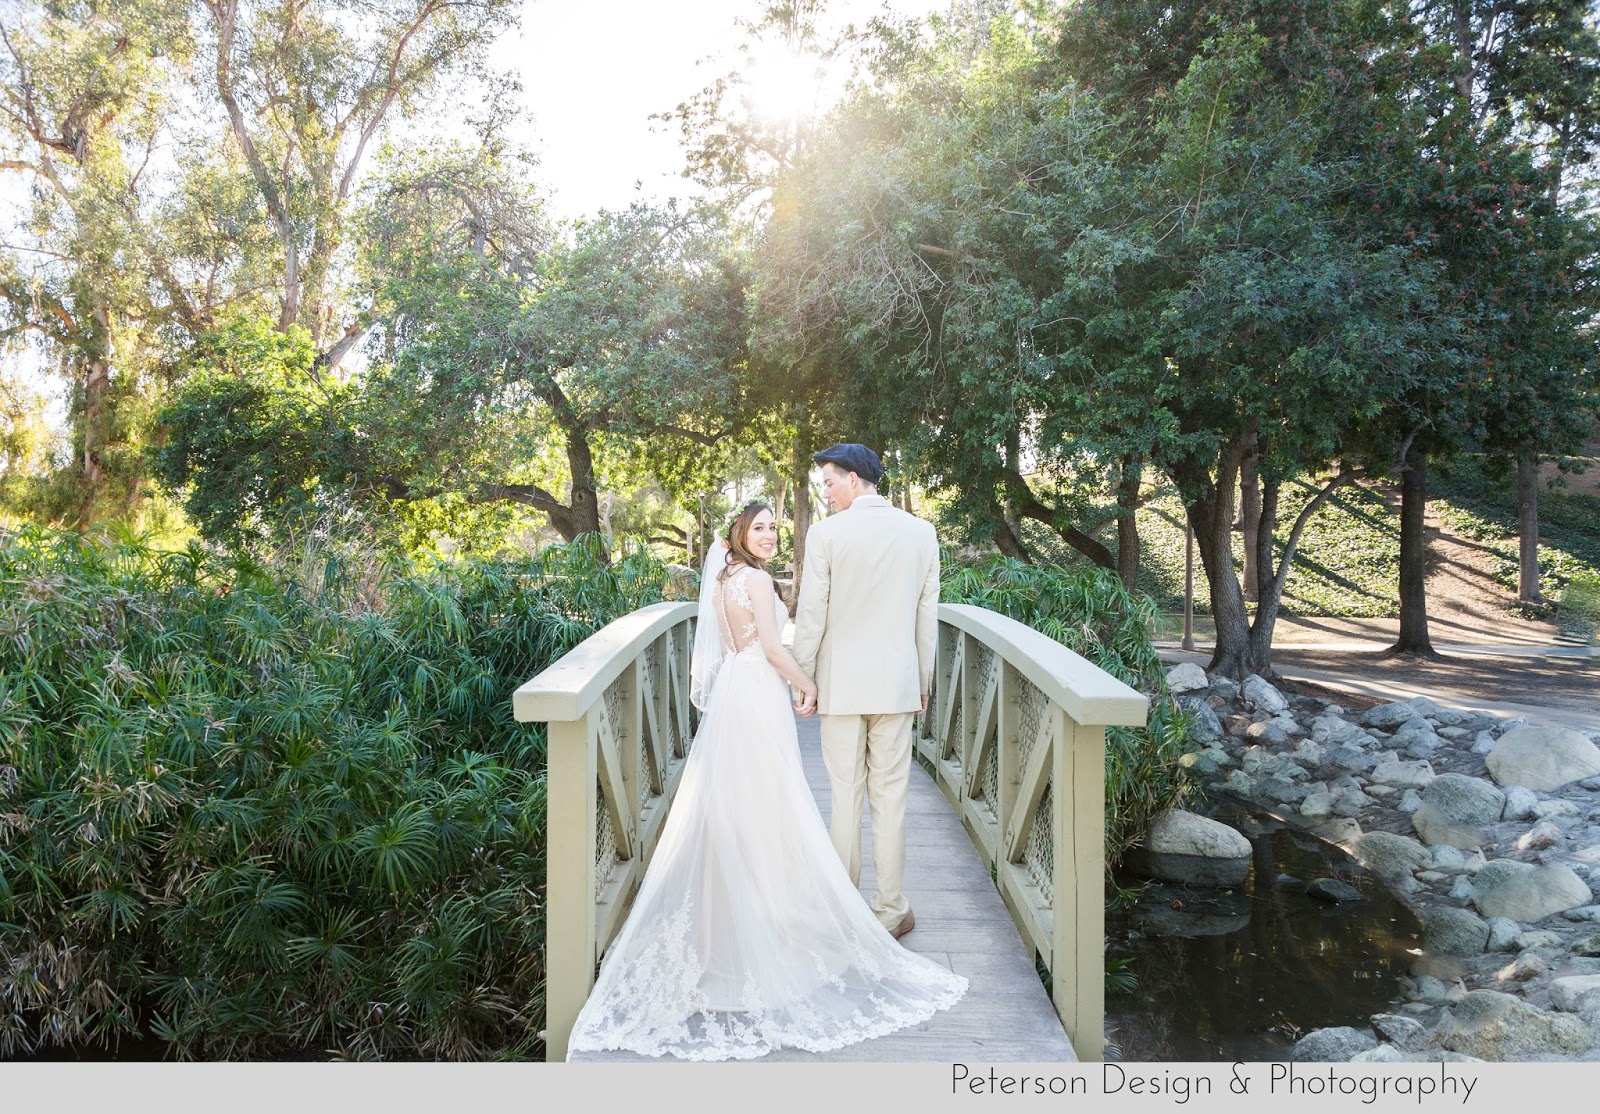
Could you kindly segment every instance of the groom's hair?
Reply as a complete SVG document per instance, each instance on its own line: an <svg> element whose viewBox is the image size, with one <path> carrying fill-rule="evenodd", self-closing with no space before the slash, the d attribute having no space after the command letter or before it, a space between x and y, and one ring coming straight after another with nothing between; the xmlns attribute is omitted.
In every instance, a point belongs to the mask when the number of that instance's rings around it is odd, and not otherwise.
<svg viewBox="0 0 1600 1114"><path fill-rule="evenodd" d="M819 465L829 463L846 472L854 472L862 483L875 488L884 473L880 458L873 450L859 443L841 443L813 453L813 461Z"/></svg>

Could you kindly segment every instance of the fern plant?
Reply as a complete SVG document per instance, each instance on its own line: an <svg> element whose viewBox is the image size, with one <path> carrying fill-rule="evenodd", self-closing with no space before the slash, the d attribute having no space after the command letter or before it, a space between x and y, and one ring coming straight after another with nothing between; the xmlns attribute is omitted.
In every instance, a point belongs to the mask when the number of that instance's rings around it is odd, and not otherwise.
<svg viewBox="0 0 1600 1114"><path fill-rule="evenodd" d="M543 1019L544 743L542 728L514 722L509 699L514 688L609 620L660 598L665 568L639 553L610 564L598 539L586 538L535 556L423 568L329 543L270 561L203 551L157 552L137 536L89 537L30 529L0 540L0 1058L61 1046L110 1048L122 1039L155 1036L178 1058L474 1059L537 1056Z"/></svg>

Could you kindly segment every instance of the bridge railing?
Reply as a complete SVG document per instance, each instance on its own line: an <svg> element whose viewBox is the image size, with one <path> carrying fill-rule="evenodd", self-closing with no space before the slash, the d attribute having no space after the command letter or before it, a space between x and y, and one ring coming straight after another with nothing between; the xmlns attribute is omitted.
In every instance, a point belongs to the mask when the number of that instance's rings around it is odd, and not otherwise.
<svg viewBox="0 0 1600 1114"><path fill-rule="evenodd" d="M1052 974L1054 1004L1081 1060L1099 1059L1103 1050L1104 920L1104 726L1144 723L1146 698L1049 638L993 611L963 605L941 605L934 697L917 745L985 858L1026 943L1042 957ZM661 832L699 721L688 696L695 604L662 602L613 621L517 690L513 701L517 720L547 722L546 1045L549 1060L564 1060L572 1026L593 985L599 960L623 922Z"/></svg>
<svg viewBox="0 0 1600 1114"><path fill-rule="evenodd" d="M969 605L941 604L933 696L916 744L988 866L1026 945L1042 958L1051 975L1053 1003L1080 1061L1103 1058L1104 994L1105 727L1146 723L1147 698L1049 637L999 613Z"/></svg>
<svg viewBox="0 0 1600 1114"><path fill-rule="evenodd" d="M662 603L644 607L607 625L521 687L513 695L516 719L548 723L546 803L546 1047L548 1060L565 1060L569 1034L594 982L598 960L622 924L660 834L699 720L689 698L689 670L696 604Z"/></svg>

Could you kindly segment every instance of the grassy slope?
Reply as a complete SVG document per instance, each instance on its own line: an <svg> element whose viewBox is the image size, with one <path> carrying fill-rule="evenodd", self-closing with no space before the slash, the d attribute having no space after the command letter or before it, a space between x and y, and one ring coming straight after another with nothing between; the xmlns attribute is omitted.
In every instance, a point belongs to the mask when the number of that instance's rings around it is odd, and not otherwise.
<svg viewBox="0 0 1600 1114"><path fill-rule="evenodd" d="M1397 497L1392 505L1377 488L1359 486L1339 491L1307 524L1285 591L1284 610L1292 614L1372 618L1394 617L1397 613L1398 539ZM1508 606L1517 584L1516 504L1514 476L1493 477L1474 461L1466 461L1447 475L1434 476L1432 508L1446 531L1472 539L1495 554L1494 576L1508 591ZM1541 495L1541 559L1547 595L1578 611L1600 602L1600 497L1590 493L1546 492ZM1152 595L1161 611L1176 612L1182 607L1185 533L1181 505L1171 487L1165 487L1139 511L1142 550L1140 588ZM1290 483L1281 496L1280 539L1314 490L1307 482ZM1032 523L1026 525L1029 540L1060 561L1077 559ZM1196 554L1196 610L1207 611L1210 597ZM1242 568L1243 536L1234 534L1236 568ZM1114 528L1100 532L1103 541L1115 546Z"/></svg>

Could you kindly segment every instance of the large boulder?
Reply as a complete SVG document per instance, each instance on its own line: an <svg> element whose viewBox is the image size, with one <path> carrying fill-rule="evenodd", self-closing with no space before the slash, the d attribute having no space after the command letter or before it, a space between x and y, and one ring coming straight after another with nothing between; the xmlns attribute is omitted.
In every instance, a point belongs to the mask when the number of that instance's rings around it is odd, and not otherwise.
<svg viewBox="0 0 1600 1114"><path fill-rule="evenodd" d="M1319 784L1309 789L1299 806L1300 815L1309 820L1320 820L1329 817L1333 810L1333 799L1326 786Z"/></svg>
<svg viewBox="0 0 1600 1114"><path fill-rule="evenodd" d="M1505 787L1505 803L1501 819L1508 821L1522 820L1531 816L1539 803L1539 797L1531 790L1517 784Z"/></svg>
<svg viewBox="0 0 1600 1114"><path fill-rule="evenodd" d="M1314 899L1335 904L1363 900L1363 895L1359 889L1338 879L1322 877L1314 880L1306 886L1306 894Z"/></svg>
<svg viewBox="0 0 1600 1114"><path fill-rule="evenodd" d="M1279 690L1262 678L1252 674L1244 682L1242 692L1244 700L1255 709L1275 716L1288 710L1289 706L1287 699Z"/></svg>
<svg viewBox="0 0 1600 1114"><path fill-rule="evenodd" d="M1486 864L1475 877L1470 900L1487 917L1503 916L1523 923L1535 922L1556 913L1586 905L1592 900L1589 888L1570 868L1561 864L1536 865L1497 859Z"/></svg>
<svg viewBox="0 0 1600 1114"><path fill-rule="evenodd" d="M1551 790L1570 783L1600 774L1600 749L1581 732L1563 728L1523 726L1506 732L1485 759L1490 775L1502 785L1518 785L1535 790Z"/></svg>
<svg viewBox="0 0 1600 1114"><path fill-rule="evenodd" d="M1378 831L1365 834L1353 843L1353 853L1371 871L1387 881L1409 880L1413 871L1422 867L1430 861L1429 851L1414 839L1386 832Z"/></svg>
<svg viewBox="0 0 1600 1114"><path fill-rule="evenodd" d="M1515 845L1518 851L1538 851L1554 846L1562 841L1562 831L1551 821L1540 821L1517 839Z"/></svg>
<svg viewBox="0 0 1600 1114"><path fill-rule="evenodd" d="M1523 933L1522 925L1512 919L1503 917L1492 917L1486 922L1490 932L1484 950L1491 952L1504 952L1514 950L1516 941Z"/></svg>
<svg viewBox="0 0 1600 1114"><path fill-rule="evenodd" d="M1579 1013L1600 1007L1600 973L1556 978L1550 985L1550 997L1552 1005L1558 1010L1573 1013Z"/></svg>
<svg viewBox="0 0 1600 1114"><path fill-rule="evenodd" d="M1371 781L1399 788L1422 788L1428 786L1435 778L1434 770L1428 761L1393 761L1379 763L1370 774Z"/></svg>
<svg viewBox="0 0 1600 1114"><path fill-rule="evenodd" d="M1319 1029L1309 1033L1296 1042L1291 1050L1290 1059L1295 1062L1348 1062L1359 1053L1376 1049L1378 1040L1370 1030L1342 1026Z"/></svg>
<svg viewBox="0 0 1600 1114"><path fill-rule="evenodd" d="M1504 793L1486 780L1447 772L1430 781L1422 795L1422 805L1412 816L1413 826L1427 844L1445 844L1474 851L1485 843L1482 826L1499 821L1504 805Z"/></svg>
<svg viewBox="0 0 1600 1114"><path fill-rule="evenodd" d="M1439 906L1426 911L1423 929L1423 947L1429 953L1438 956L1476 956L1484 952L1490 933L1488 924L1469 910L1445 906Z"/></svg>
<svg viewBox="0 0 1600 1114"><path fill-rule="evenodd" d="M1381 1013L1372 1015L1369 1019L1373 1029L1382 1037L1404 1052L1420 1052L1426 1049L1428 1041L1428 1031L1418 1020L1400 1014Z"/></svg>
<svg viewBox="0 0 1600 1114"><path fill-rule="evenodd" d="M1231 935L1247 928L1250 921L1249 911L1209 910L1196 912L1186 908L1175 909L1169 904L1153 904L1141 907L1137 915L1138 928L1147 936L1156 937L1193 938Z"/></svg>
<svg viewBox="0 0 1600 1114"><path fill-rule="evenodd" d="M1126 857L1131 869L1154 879L1207 886L1230 887L1240 885L1248 876L1253 851L1248 840L1236 830L1217 821L1181 810L1171 810L1152 821L1142 845L1131 850Z"/></svg>
<svg viewBox="0 0 1600 1114"><path fill-rule="evenodd" d="M1335 817L1312 825L1310 831L1324 840L1338 845L1348 851L1355 840L1360 838L1363 833L1360 825L1355 819L1346 817Z"/></svg>
<svg viewBox="0 0 1600 1114"><path fill-rule="evenodd" d="M1492 1061L1519 1060L1547 1054L1573 1055L1593 1048L1594 1038L1587 1027L1575 1016L1540 1010L1511 995L1489 990L1475 990L1445 1011L1434 1031L1434 1040L1444 1048Z"/></svg>
<svg viewBox="0 0 1600 1114"><path fill-rule="evenodd" d="M1377 763L1377 758L1350 745L1341 743L1327 748L1323 754L1321 763L1324 768L1342 773L1364 773L1373 769Z"/></svg>
<svg viewBox="0 0 1600 1114"><path fill-rule="evenodd" d="M1600 931L1593 931L1576 937L1571 941L1570 948L1573 955L1583 957L1600 957Z"/></svg>
<svg viewBox="0 0 1600 1114"><path fill-rule="evenodd" d="M1370 741L1370 737L1358 726L1338 716L1325 714L1311 720L1311 740L1317 744L1338 743L1346 743L1360 745Z"/></svg>
<svg viewBox="0 0 1600 1114"><path fill-rule="evenodd" d="M1174 695L1207 689L1210 683L1202 667L1193 663L1182 663L1167 670L1166 675L1169 691Z"/></svg>
<svg viewBox="0 0 1600 1114"><path fill-rule="evenodd" d="M1413 700L1377 705L1361 715L1362 722L1367 725L1387 729L1393 729L1415 718L1419 718L1418 708Z"/></svg>
<svg viewBox="0 0 1600 1114"><path fill-rule="evenodd" d="M1359 1052L1349 1058L1351 1063L1398 1063L1411 1062L1411 1058L1390 1044L1379 1044L1374 1048Z"/></svg>
<svg viewBox="0 0 1600 1114"><path fill-rule="evenodd" d="M1176 704L1193 718L1195 733L1203 738L1218 739L1224 735L1224 729L1216 712L1204 699L1194 696L1181 696L1176 699Z"/></svg>

